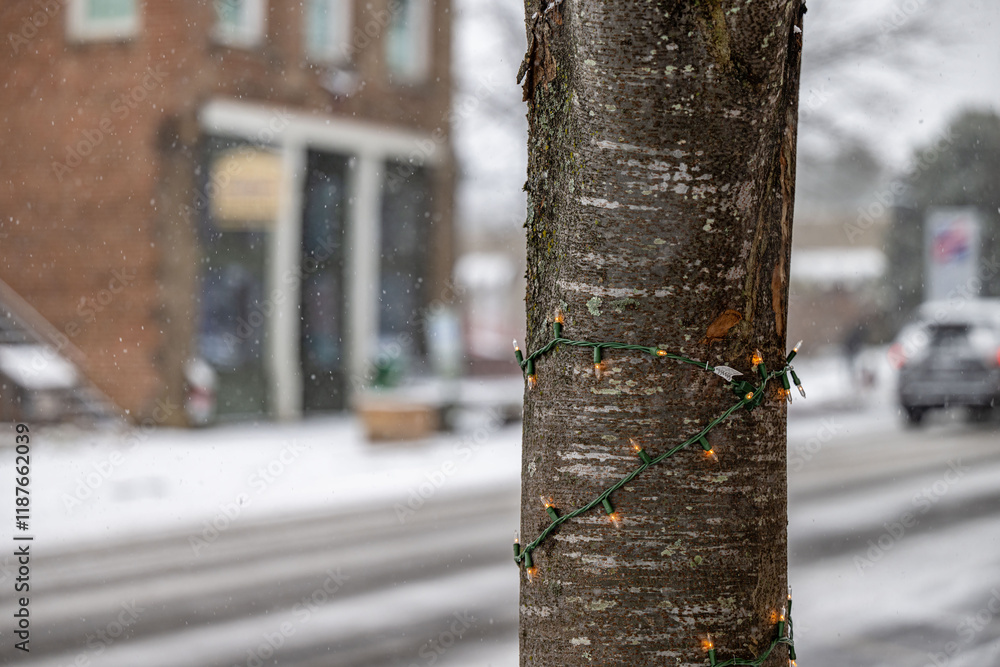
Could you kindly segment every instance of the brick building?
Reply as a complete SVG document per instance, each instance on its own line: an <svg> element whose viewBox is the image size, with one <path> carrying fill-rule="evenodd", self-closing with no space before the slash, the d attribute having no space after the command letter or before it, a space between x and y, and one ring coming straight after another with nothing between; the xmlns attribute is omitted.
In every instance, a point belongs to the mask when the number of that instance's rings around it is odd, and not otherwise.
<svg viewBox="0 0 1000 667"><path fill-rule="evenodd" d="M449 0L176 0L10 0L0 10L0 32L5 38L0 106L0 277L84 354L83 373L134 417L182 424L183 410L162 409L186 399L185 366L197 357L215 368L219 414L293 418L307 412L342 409L381 344L398 341L417 362L427 353L419 312L446 289L452 261L453 166L449 134L450 74Z"/></svg>

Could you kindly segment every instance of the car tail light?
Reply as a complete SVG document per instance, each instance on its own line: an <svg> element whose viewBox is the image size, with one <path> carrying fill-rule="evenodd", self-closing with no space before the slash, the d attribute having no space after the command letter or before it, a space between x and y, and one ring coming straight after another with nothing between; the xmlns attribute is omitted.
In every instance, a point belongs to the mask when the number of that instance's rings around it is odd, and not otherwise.
<svg viewBox="0 0 1000 667"><path fill-rule="evenodd" d="M888 350L887 356L888 360L893 367L898 370L902 368L907 363L906 355L902 344L897 342L891 345ZM1000 360L1000 350L998 350L998 360Z"/></svg>
<svg viewBox="0 0 1000 667"><path fill-rule="evenodd" d="M997 352L996 361L998 366L1000 366L1000 348L998 348Z"/></svg>

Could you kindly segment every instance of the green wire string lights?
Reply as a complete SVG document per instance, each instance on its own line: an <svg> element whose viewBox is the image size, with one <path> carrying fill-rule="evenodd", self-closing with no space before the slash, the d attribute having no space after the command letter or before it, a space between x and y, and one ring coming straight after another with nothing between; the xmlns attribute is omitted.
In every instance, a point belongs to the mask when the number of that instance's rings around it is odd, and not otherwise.
<svg viewBox="0 0 1000 667"><path fill-rule="evenodd" d="M794 645L791 611L792 604L791 587L789 585L787 600L780 613L772 612L771 622L776 625L775 637L770 643L767 649L755 658L751 659L730 658L724 661L718 661L712 637L709 633L702 642L702 647L707 653L710 667L722 667L747 666L760 667L766 660L777 646L785 644L788 648L788 659L790 667L795 667L796 655Z"/></svg>
<svg viewBox="0 0 1000 667"><path fill-rule="evenodd" d="M611 496L647 469L663 461L696 442L704 451L706 456L719 461L707 437L712 430L741 408L751 411L763 403L768 383L776 379L780 380L779 396L791 402L791 381L805 398L805 392L791 363L802 344L800 340L786 356L780 369L768 372L760 350L755 350L751 359L753 372L759 375L760 383L756 385L746 379L737 379L744 374L727 366L715 366L657 347L611 342L582 341L563 337L563 315L558 310L553 322L553 337L547 344L525 357L515 339L514 344L515 357L525 377L528 389L533 390L537 385L535 362L559 345L592 348L595 377L599 380L604 369L603 353L607 350L630 350L693 366L721 377L737 397L737 401L698 432L658 455L651 455L634 439L629 439L641 464L586 503L561 515L553 499L543 495L541 501L551 521L535 539L522 547L516 532L513 548L515 562L524 567L530 581L537 577L537 567L532 556L533 551L562 524L600 506L615 526L620 525L621 517L612 504ZM765 652L753 660L731 659L718 663L710 636L705 644L711 667L725 667L740 665L760 666L777 645L788 645L790 663L794 664L795 656L791 628L791 596L790 589L787 604L775 618L777 626L776 637Z"/></svg>

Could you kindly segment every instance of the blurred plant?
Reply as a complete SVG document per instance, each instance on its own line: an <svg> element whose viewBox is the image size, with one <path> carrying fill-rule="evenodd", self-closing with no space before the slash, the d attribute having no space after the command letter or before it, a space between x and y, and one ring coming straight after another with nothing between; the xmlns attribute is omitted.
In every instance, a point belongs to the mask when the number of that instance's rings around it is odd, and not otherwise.
<svg viewBox="0 0 1000 667"><path fill-rule="evenodd" d="M372 363L374 374L372 381L372 386L379 388L391 388L398 385L404 373L405 362L398 356L387 355L379 355Z"/></svg>

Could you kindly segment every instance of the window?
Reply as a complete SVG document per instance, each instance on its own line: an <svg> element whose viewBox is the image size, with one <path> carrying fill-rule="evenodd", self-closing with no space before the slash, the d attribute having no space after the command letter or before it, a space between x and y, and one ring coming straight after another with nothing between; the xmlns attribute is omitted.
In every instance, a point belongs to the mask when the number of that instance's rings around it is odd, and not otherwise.
<svg viewBox="0 0 1000 667"><path fill-rule="evenodd" d="M430 254L433 231L430 173L427 169L400 162L387 162L383 189L381 224L379 342L384 345L393 343L403 345L406 354L422 358L426 353L424 330L427 284L431 267Z"/></svg>
<svg viewBox="0 0 1000 667"><path fill-rule="evenodd" d="M349 32L351 20L350 0L308 0L305 7L304 26L306 55L310 60L326 62L348 60L353 49L349 41Z"/></svg>
<svg viewBox="0 0 1000 667"><path fill-rule="evenodd" d="M117 40L130 38L137 34L139 27L139 12L137 0L74 0L69 8L68 19L68 33L70 38L76 40Z"/></svg>
<svg viewBox="0 0 1000 667"><path fill-rule="evenodd" d="M214 0L216 19L214 38L219 42L228 46L239 47L252 47L257 45L262 41L265 34L265 0Z"/></svg>
<svg viewBox="0 0 1000 667"><path fill-rule="evenodd" d="M397 0L393 5L386 43L387 52L386 57L390 77L394 82L405 83L417 83L427 77L430 61L430 13L429 0Z"/></svg>

